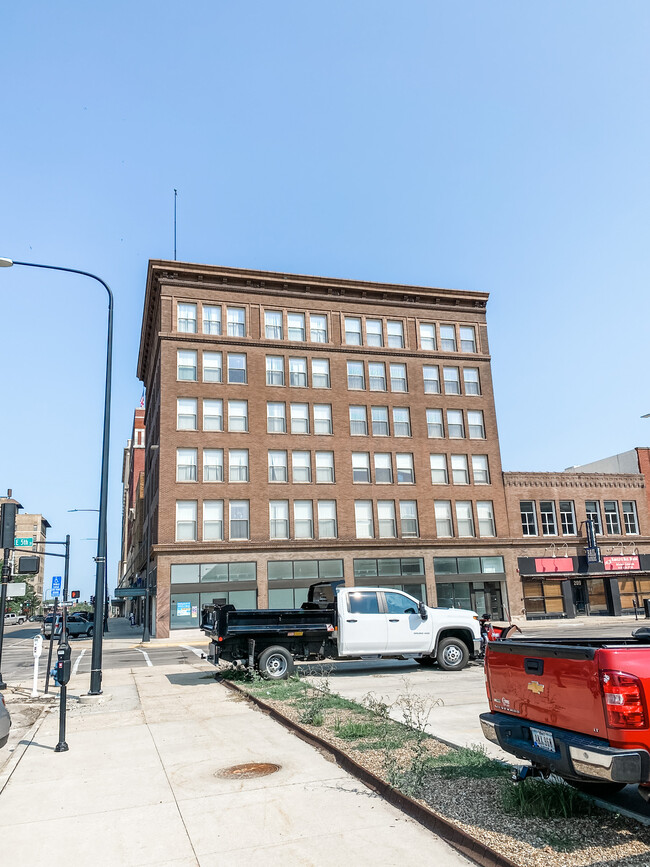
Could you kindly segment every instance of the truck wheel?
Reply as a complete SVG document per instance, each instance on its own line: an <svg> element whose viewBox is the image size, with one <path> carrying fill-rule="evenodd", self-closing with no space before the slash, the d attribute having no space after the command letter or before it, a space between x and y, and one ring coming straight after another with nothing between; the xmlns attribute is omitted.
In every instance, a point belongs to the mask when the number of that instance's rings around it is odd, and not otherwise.
<svg viewBox="0 0 650 867"><path fill-rule="evenodd" d="M429 667L433 666L436 661L434 657L430 656L425 656L414 659L418 664L424 667Z"/></svg>
<svg viewBox="0 0 650 867"><path fill-rule="evenodd" d="M90 627L87 632L87 637L90 638L93 636L94 629L92 628L94 627Z"/></svg>
<svg viewBox="0 0 650 867"><path fill-rule="evenodd" d="M439 667L446 671L455 671L463 669L467 664L469 657L469 653L466 645L462 640L454 637L448 637L443 639L439 642L436 657Z"/></svg>
<svg viewBox="0 0 650 867"><path fill-rule="evenodd" d="M258 665L260 674L265 678L275 680L286 679L294 672L294 662L292 657L288 650L280 646L273 646L264 650L259 656Z"/></svg>
<svg viewBox="0 0 650 867"><path fill-rule="evenodd" d="M607 781L603 782L595 782L569 779L565 779L571 786L585 793L594 797L599 797L606 798L615 795L625 787L626 783L620 783Z"/></svg>

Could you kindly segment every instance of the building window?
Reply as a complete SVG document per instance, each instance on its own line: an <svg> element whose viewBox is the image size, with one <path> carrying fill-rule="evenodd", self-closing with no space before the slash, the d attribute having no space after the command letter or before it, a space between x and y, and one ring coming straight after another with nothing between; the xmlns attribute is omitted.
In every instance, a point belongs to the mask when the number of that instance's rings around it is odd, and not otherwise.
<svg viewBox="0 0 650 867"><path fill-rule="evenodd" d="M417 538L419 535L419 526L416 501L400 501L399 505L400 513L401 536L404 538Z"/></svg>
<svg viewBox="0 0 650 867"><path fill-rule="evenodd" d="M532 501L520 501L520 513L522 528L522 534L525 536L534 536L538 535L536 518L535 503Z"/></svg>
<svg viewBox="0 0 650 867"><path fill-rule="evenodd" d="M557 535L557 530L555 510L555 503L552 501L540 501L539 505L542 534L546 536L551 535Z"/></svg>
<svg viewBox="0 0 650 867"><path fill-rule="evenodd" d="M230 450L229 451L229 482L249 482L249 455L248 450Z"/></svg>
<svg viewBox="0 0 650 867"><path fill-rule="evenodd" d="M245 337L245 310L242 308L227 308L227 335L231 337Z"/></svg>
<svg viewBox="0 0 650 867"><path fill-rule="evenodd" d="M267 432L272 433L286 433L286 407L285 403L281 403L267 402Z"/></svg>
<svg viewBox="0 0 650 867"><path fill-rule="evenodd" d="M310 341L316 343L328 343L327 319L326 315L312 314L310 317Z"/></svg>
<svg viewBox="0 0 650 867"><path fill-rule="evenodd" d="M406 364L389 364L391 391L394 392L407 392L408 390L406 371Z"/></svg>
<svg viewBox="0 0 650 867"><path fill-rule="evenodd" d="M318 435L330 435L333 433L332 414L332 410L331 405L319 405L315 404L313 407L314 419L314 432Z"/></svg>
<svg viewBox="0 0 650 867"><path fill-rule="evenodd" d="M288 339L295 342L304 342L306 337L305 328L305 315L302 313L287 313Z"/></svg>
<svg viewBox="0 0 650 867"><path fill-rule="evenodd" d="M470 483L467 455L452 455L451 458L452 480L454 485L467 485Z"/></svg>
<svg viewBox="0 0 650 867"><path fill-rule="evenodd" d="M599 503L596 501L586 501L585 506L587 520L591 520L593 523L593 529L596 534L602 534L602 528Z"/></svg>
<svg viewBox="0 0 650 867"><path fill-rule="evenodd" d="M464 438L465 436L463 414L461 410L447 410L447 429L449 438Z"/></svg>
<svg viewBox="0 0 650 867"><path fill-rule="evenodd" d="M393 435L396 437L411 437L410 409L406 408L394 407L392 412L393 420Z"/></svg>
<svg viewBox="0 0 650 867"><path fill-rule="evenodd" d="M576 535L576 526L574 505L573 501L559 501L560 522L563 535Z"/></svg>
<svg viewBox="0 0 650 867"><path fill-rule="evenodd" d="M441 349L446 352L449 351L455 352L457 347L456 344L456 339L455 326L451 325L440 325L440 331Z"/></svg>
<svg viewBox="0 0 650 867"><path fill-rule="evenodd" d="M294 537L297 539L313 539L313 506L311 500L295 500L293 505L294 511Z"/></svg>
<svg viewBox="0 0 650 867"><path fill-rule="evenodd" d="M374 453L374 460L375 483L380 484L393 484L393 479L392 463L390 453Z"/></svg>
<svg viewBox="0 0 650 867"><path fill-rule="evenodd" d="M336 505L336 501L317 501L318 530L318 539L333 539L337 538L337 526Z"/></svg>
<svg viewBox="0 0 650 867"><path fill-rule="evenodd" d="M197 501L176 501L176 541L196 541L197 537Z"/></svg>
<svg viewBox="0 0 650 867"><path fill-rule="evenodd" d="M284 363L284 358L279 356L266 356L266 382L267 386L284 386L285 382Z"/></svg>
<svg viewBox="0 0 650 867"><path fill-rule="evenodd" d="M360 318L352 317L344 317L345 343L348 345L362 345L361 328L361 322Z"/></svg>
<svg viewBox="0 0 650 867"><path fill-rule="evenodd" d="M203 334L221 335L221 306L210 306L204 304L202 308L203 328Z"/></svg>
<svg viewBox="0 0 650 867"><path fill-rule="evenodd" d="M330 451L315 451L316 477L316 483L334 483L335 479L334 470L334 453Z"/></svg>
<svg viewBox="0 0 650 867"><path fill-rule="evenodd" d="M474 526L474 522L471 502L467 501L457 501L455 505L458 536L462 538L475 536Z"/></svg>
<svg viewBox="0 0 650 867"><path fill-rule="evenodd" d="M388 407L371 407L372 436L389 436Z"/></svg>
<svg viewBox="0 0 650 867"><path fill-rule="evenodd" d="M478 520L479 534L480 537L494 537L496 534L492 501L476 501L476 507Z"/></svg>
<svg viewBox="0 0 650 867"><path fill-rule="evenodd" d="M370 390L379 391L386 391L386 372L384 363L376 363L370 362L368 366L369 374L369 386Z"/></svg>
<svg viewBox="0 0 650 867"><path fill-rule="evenodd" d="M461 394L459 370L457 367L443 367L444 390L446 394Z"/></svg>
<svg viewBox="0 0 650 867"><path fill-rule="evenodd" d="M309 451L292 451L292 478L294 483L311 483L311 457Z"/></svg>
<svg viewBox="0 0 650 867"><path fill-rule="evenodd" d="M223 431L223 401L220 399L203 399L203 431Z"/></svg>
<svg viewBox="0 0 650 867"><path fill-rule="evenodd" d="M479 372L478 368L463 368L463 374L465 393L467 395L480 395L481 393L479 376Z"/></svg>
<svg viewBox="0 0 650 867"><path fill-rule="evenodd" d="M249 540L249 500L237 501L232 499L229 504L230 525L229 536L229 540Z"/></svg>
<svg viewBox="0 0 650 867"><path fill-rule="evenodd" d="M435 325L431 323L419 323L420 348L426 350L436 350L436 340Z"/></svg>
<svg viewBox="0 0 650 867"><path fill-rule="evenodd" d="M287 500L269 501L270 539L289 539L289 504Z"/></svg>
<svg viewBox="0 0 650 867"><path fill-rule="evenodd" d="M197 449L178 448L177 451L177 466L176 479L178 482L193 481L197 481Z"/></svg>
<svg viewBox="0 0 650 867"><path fill-rule="evenodd" d="M395 507L394 501L383 501L379 500L377 504L378 534L379 538L397 538L396 518Z"/></svg>
<svg viewBox="0 0 650 867"><path fill-rule="evenodd" d="M279 311L265 311L265 336L267 339L278 340L283 340L283 330L282 313Z"/></svg>
<svg viewBox="0 0 650 867"><path fill-rule="evenodd" d="M428 438L444 438L443 420L442 409L426 409L427 432Z"/></svg>
<svg viewBox="0 0 650 867"><path fill-rule="evenodd" d="M368 453L352 453L352 479L354 483L370 483L371 479L370 474L370 459Z"/></svg>
<svg viewBox="0 0 650 867"><path fill-rule="evenodd" d="M366 319L366 340L368 346L381 347L384 345L383 340L382 320Z"/></svg>
<svg viewBox="0 0 650 867"><path fill-rule="evenodd" d="M473 479L475 485L480 484L490 484L489 468L487 455L471 455Z"/></svg>
<svg viewBox="0 0 650 867"><path fill-rule="evenodd" d="M197 399L193 398L177 398L177 429L182 430L197 430Z"/></svg>
<svg viewBox="0 0 650 867"><path fill-rule="evenodd" d="M203 501L203 541L223 541L223 501L219 500L215 501Z"/></svg>
<svg viewBox="0 0 650 867"><path fill-rule="evenodd" d="M430 458L431 480L433 485L448 484L448 472L446 455L442 454L431 454Z"/></svg>
<svg viewBox="0 0 650 867"><path fill-rule="evenodd" d="M303 404L291 403L290 408L291 434L305 434L309 433L309 409L308 404Z"/></svg>
<svg viewBox="0 0 650 867"><path fill-rule="evenodd" d="M231 432L243 432L248 431L248 405L247 401L238 401L230 400L228 403L228 430Z"/></svg>
<svg viewBox="0 0 650 867"><path fill-rule="evenodd" d="M177 379L187 381L197 381L197 352L194 350L177 350Z"/></svg>
<svg viewBox="0 0 650 867"><path fill-rule="evenodd" d="M227 375L228 383L242 384L247 382L247 374L246 355L242 354L235 354L227 353Z"/></svg>
<svg viewBox="0 0 650 867"><path fill-rule="evenodd" d="M268 476L269 482L286 482L288 478L287 469L287 452L280 450L268 450Z"/></svg>
<svg viewBox="0 0 650 867"><path fill-rule="evenodd" d="M185 333L197 333L197 305L188 303L178 303L177 312L178 312L177 323L177 331Z"/></svg>
<svg viewBox="0 0 650 867"><path fill-rule="evenodd" d="M413 455L409 453L397 453L396 456L397 480L398 484L415 484Z"/></svg>
<svg viewBox="0 0 650 867"><path fill-rule="evenodd" d="M625 530L626 534L637 535L639 532L636 505L635 501L623 501L622 506Z"/></svg>
<svg viewBox="0 0 650 867"><path fill-rule="evenodd" d="M311 367L312 371L312 388L330 388L330 365L328 359L312 359Z"/></svg>
<svg viewBox="0 0 650 867"><path fill-rule="evenodd" d="M289 358L289 383L291 387L301 387L306 388L308 383L307 380L307 358Z"/></svg>
<svg viewBox="0 0 650 867"><path fill-rule="evenodd" d="M203 381L207 382L222 383L222 352L211 352L205 351L203 354Z"/></svg>
<svg viewBox="0 0 650 867"><path fill-rule="evenodd" d="M476 410L468 410L467 417L468 421L469 437L471 439L485 439L485 432L483 412Z"/></svg>
<svg viewBox="0 0 650 867"><path fill-rule="evenodd" d="M203 449L203 482L219 482L223 481L223 449Z"/></svg>
<svg viewBox="0 0 650 867"><path fill-rule="evenodd" d="M620 521L618 507L618 503L615 501L604 501L604 510L606 529L607 533L617 535L621 533Z"/></svg>
<svg viewBox="0 0 650 867"><path fill-rule="evenodd" d="M461 352L466 353L476 353L476 343L475 330L473 326L460 326L459 330L460 332L460 340Z"/></svg>
<svg viewBox="0 0 650 867"><path fill-rule="evenodd" d="M434 501L434 512L436 524L436 533L438 538L449 538L453 537L453 530L451 512L451 505L450 501Z"/></svg>
<svg viewBox="0 0 650 867"><path fill-rule="evenodd" d="M349 410L350 424L350 434L353 436L368 436L368 431L366 407L360 406L350 406Z"/></svg>
<svg viewBox="0 0 650 867"><path fill-rule="evenodd" d="M347 378L348 390L365 390L365 382L363 362L355 362L347 361Z"/></svg>
<svg viewBox="0 0 650 867"><path fill-rule="evenodd" d="M433 393L437 394L440 393L439 369L437 365L425 365L423 368L424 393Z"/></svg>
<svg viewBox="0 0 650 867"><path fill-rule="evenodd" d="M387 343L389 348L404 348L404 329L402 321L387 321Z"/></svg>
<svg viewBox="0 0 650 867"><path fill-rule="evenodd" d="M355 530L357 539L369 539L374 538L374 529L372 509L372 501L355 501Z"/></svg>

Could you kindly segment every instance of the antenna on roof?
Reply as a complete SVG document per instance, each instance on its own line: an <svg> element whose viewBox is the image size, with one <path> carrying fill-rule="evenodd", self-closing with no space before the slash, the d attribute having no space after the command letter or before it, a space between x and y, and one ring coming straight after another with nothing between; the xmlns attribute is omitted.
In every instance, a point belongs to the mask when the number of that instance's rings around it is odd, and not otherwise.
<svg viewBox="0 0 650 867"><path fill-rule="evenodd" d="M175 187L174 192L174 262L177 258L177 190Z"/></svg>

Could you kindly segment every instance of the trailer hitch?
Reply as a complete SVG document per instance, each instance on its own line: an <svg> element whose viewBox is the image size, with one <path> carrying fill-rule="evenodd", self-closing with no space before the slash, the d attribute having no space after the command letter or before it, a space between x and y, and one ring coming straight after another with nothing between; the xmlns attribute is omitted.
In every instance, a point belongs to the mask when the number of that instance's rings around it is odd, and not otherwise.
<svg viewBox="0 0 650 867"><path fill-rule="evenodd" d="M514 768L511 777L512 782L517 783L521 782L526 779L545 776L541 769L535 766L522 765Z"/></svg>

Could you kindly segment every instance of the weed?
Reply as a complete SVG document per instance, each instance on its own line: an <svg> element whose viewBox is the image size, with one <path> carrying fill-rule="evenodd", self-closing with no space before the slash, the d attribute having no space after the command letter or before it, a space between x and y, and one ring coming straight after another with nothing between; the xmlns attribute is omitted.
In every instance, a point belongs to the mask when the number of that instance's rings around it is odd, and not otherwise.
<svg viewBox="0 0 650 867"><path fill-rule="evenodd" d="M249 691L263 699L268 698L279 701L285 701L293 699L300 699L307 693L307 687L298 677L292 677L286 680L267 680L257 675L250 681Z"/></svg>
<svg viewBox="0 0 650 867"><path fill-rule="evenodd" d="M594 804L575 789L563 783L549 782L533 778L514 784L504 784L501 794L503 807L506 812L523 817L558 818L568 818L590 815L597 809Z"/></svg>
<svg viewBox="0 0 650 867"><path fill-rule="evenodd" d="M379 736L383 733L383 727L373 722L354 721L350 721L343 723L337 722L335 725L335 733L337 737L346 740L356 740L371 737L375 738Z"/></svg>
<svg viewBox="0 0 650 867"><path fill-rule="evenodd" d="M487 756L483 747L479 746L472 748L464 748L451 749L446 754L429 758L426 763L429 770L433 771L438 775L448 779L461 778L471 778L476 779L502 777L508 776L511 772L511 768L502 763Z"/></svg>
<svg viewBox="0 0 650 867"><path fill-rule="evenodd" d="M387 719L389 718L392 705L385 702L382 697L378 696L371 692L368 692L362 699L362 703L370 712L383 719Z"/></svg>

